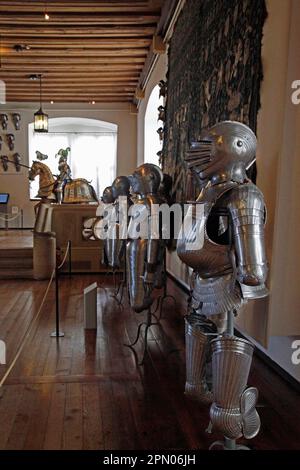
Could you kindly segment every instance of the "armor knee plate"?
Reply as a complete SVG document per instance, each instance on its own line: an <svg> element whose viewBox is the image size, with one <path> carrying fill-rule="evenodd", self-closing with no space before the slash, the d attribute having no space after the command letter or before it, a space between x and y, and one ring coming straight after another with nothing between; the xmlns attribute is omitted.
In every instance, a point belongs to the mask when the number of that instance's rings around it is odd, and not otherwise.
<svg viewBox="0 0 300 470"><path fill-rule="evenodd" d="M244 436L249 439L254 437L258 433L260 426L260 420L255 407L257 400L257 390L253 387L246 389L247 382L251 365L254 346L247 341L233 336L223 336L212 341L212 363L213 385L213 403L210 410L210 416L213 428L223 433L223 435L229 438L234 439Z"/></svg>
<svg viewBox="0 0 300 470"><path fill-rule="evenodd" d="M208 383L207 370L208 363L210 362L210 341L216 334L205 331L205 325L207 330L208 325L203 322L199 321L195 315L191 315L185 318L186 359L186 375L185 394L190 397L207 404L212 402L212 394Z"/></svg>

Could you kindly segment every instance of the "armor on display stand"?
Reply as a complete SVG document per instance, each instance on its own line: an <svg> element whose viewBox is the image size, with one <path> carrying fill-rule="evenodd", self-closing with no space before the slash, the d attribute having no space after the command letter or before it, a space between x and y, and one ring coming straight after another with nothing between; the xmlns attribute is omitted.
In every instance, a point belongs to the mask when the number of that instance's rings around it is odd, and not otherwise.
<svg viewBox="0 0 300 470"><path fill-rule="evenodd" d="M111 256L108 264L113 270L120 269L123 261L125 261L124 272L123 277L115 289L115 293L111 296L121 305L122 304L124 289L127 283L126 264L126 244L127 238L121 234L122 229L126 229L126 233L127 235L128 217L128 209L131 205L130 192L130 180L125 176L118 176L114 181L111 188L114 201L113 205L114 207L114 215L113 215L115 227L115 232L113 237L106 240L107 245L109 245L109 252ZM121 228L121 219L125 226ZM124 201L126 205L122 205ZM119 293L121 297L118 297Z"/></svg>
<svg viewBox="0 0 300 470"><path fill-rule="evenodd" d="M108 214L113 210L114 196L113 198L112 188L113 187L109 186L104 189L103 194L101 199L104 204L106 205L104 214L103 215L104 218L109 218ZM107 266L109 266L112 259L111 249L111 245L108 238L105 238L103 242L103 258L102 263L106 265ZM105 227L105 231L108 232L109 228L107 224Z"/></svg>
<svg viewBox="0 0 300 470"><path fill-rule="evenodd" d="M254 161L257 141L255 135L250 128L240 122L226 121L215 125L207 131L203 132L199 141L193 143L186 157L187 165L202 188L199 196L193 207L193 222L190 231L177 241L177 251L181 260L193 269L193 275L188 315L186 317L186 366L187 370L186 393L204 403L212 402L210 413L212 429L221 432L225 438L224 448L236 448L232 445L238 437L252 438L259 432L260 420L255 408L258 392L254 387L246 388L251 362L253 347L250 342L234 336L233 317L246 300L261 298L268 295L265 283L267 268L264 241L265 207L263 195L260 191L246 176L246 171ZM190 250L187 242L200 230L204 231L203 246ZM202 204L203 211L196 217L196 204Z"/></svg>
<svg viewBox="0 0 300 470"><path fill-rule="evenodd" d="M130 196L129 192L130 188L130 182L126 176L118 176L114 181L111 186L112 196L114 200L114 222L116 226L116 231L115 236L107 241L110 245L109 251L111 255L108 263L111 268L116 269L120 268L122 260L123 255L125 250L125 246L126 240L119 237L120 220L119 219L121 207L119 201L119 197L127 197L127 206L130 202Z"/></svg>
<svg viewBox="0 0 300 470"><path fill-rule="evenodd" d="M150 310L154 300L152 293L155 287L160 288L161 274L163 270L164 258L165 244L160 235L156 238L150 236L151 217L155 217L151 211L151 206L154 204L160 205L164 202L158 194L158 191L163 178L163 174L159 167L153 164L145 163L136 169L129 178L132 191L136 196L134 200L133 212L130 217L128 228L128 239L126 248L127 279L130 304L133 310L138 313L147 310L147 320L139 325L135 341L131 344L127 345L135 352L133 348L139 339L141 332L142 326L145 326L144 339L144 350L141 364L143 363L147 350L147 337L149 328L157 323L152 321L153 312ZM146 227L147 233L143 233L143 225L142 220L146 222ZM157 307L160 305L158 300Z"/></svg>
<svg viewBox="0 0 300 470"><path fill-rule="evenodd" d="M138 209L130 219L128 228L127 257L128 284L129 290L131 307L137 312L141 312L149 307L153 301L150 294L154 287L163 262L163 256L164 244L163 240L151 238L147 232L146 237L142 237L131 238L131 234L135 233L139 231L139 217L144 210L145 212L145 220L149 221L151 216L151 204L161 204L165 201L158 195L158 191L163 178L160 168L153 164L145 163L136 169L129 178L132 190L137 195L134 208ZM149 222L148 227L151 227Z"/></svg>

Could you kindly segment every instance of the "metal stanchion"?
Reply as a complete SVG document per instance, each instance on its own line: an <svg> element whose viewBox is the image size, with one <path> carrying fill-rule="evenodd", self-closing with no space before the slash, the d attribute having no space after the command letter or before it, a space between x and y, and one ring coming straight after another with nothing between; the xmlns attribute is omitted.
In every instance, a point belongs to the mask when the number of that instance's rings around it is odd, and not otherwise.
<svg viewBox="0 0 300 470"><path fill-rule="evenodd" d="M71 277L72 273L72 243L70 239L69 242L69 248L68 263L69 273L69 277Z"/></svg>
<svg viewBox="0 0 300 470"><path fill-rule="evenodd" d="M58 338L59 337L64 337L64 333L60 331L59 326L59 318L60 314L59 307L59 270L60 269L56 268L55 273L55 287L56 315L56 330L53 332L52 332L50 336Z"/></svg>
<svg viewBox="0 0 300 470"><path fill-rule="evenodd" d="M64 333L60 331L59 325L60 321L60 309L59 288L59 273L61 269L64 265L67 257L68 255L68 264L69 276L71 276L71 267L72 263L71 248L71 242L69 239L68 243L67 248L64 259L60 265L56 267L55 272L55 288L56 310L56 328L55 330L50 336L55 338L64 337Z"/></svg>
<svg viewBox="0 0 300 470"><path fill-rule="evenodd" d="M25 333L23 337L15 355L11 363L8 367L4 375L0 380L0 397L1 399L4 384L9 376L22 352L36 325L39 319L47 297L49 291L55 274L55 270L53 270L48 284L41 303L39 308L36 314L32 320Z"/></svg>

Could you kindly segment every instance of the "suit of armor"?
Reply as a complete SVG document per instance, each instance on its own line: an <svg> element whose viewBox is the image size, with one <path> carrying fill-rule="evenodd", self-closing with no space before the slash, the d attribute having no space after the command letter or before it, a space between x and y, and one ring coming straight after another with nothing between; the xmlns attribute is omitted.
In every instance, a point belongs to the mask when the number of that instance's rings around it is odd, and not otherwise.
<svg viewBox="0 0 300 470"><path fill-rule="evenodd" d="M58 167L59 173L56 184L56 193L58 198L58 202L61 204L63 200L63 194L65 185L70 181L71 181L71 170L67 162L67 157L61 156L59 159Z"/></svg>
<svg viewBox="0 0 300 470"><path fill-rule="evenodd" d="M114 202L114 198L112 190L112 186L109 186L104 189L102 197L102 202L106 205L105 210L103 217L109 220L114 208L113 204ZM104 239L103 244L103 256L102 263L106 265L106 266L110 266L112 261L112 258L111 245L109 241L109 234L107 233L107 237ZM109 231L109 222L107 223L105 227L106 232L110 232Z"/></svg>
<svg viewBox="0 0 300 470"><path fill-rule="evenodd" d="M126 198L126 207L124 207L126 213L122 215L125 220L126 217L126 231L127 229L127 208L130 204L130 194L129 196L130 184L129 179L125 176L118 176L114 181L111 187L112 196L114 200L112 210L113 222L115 229L112 237L107 239L105 242L108 260L108 265L114 269L118 269L120 267L125 250L126 246L126 238L121 238L120 227L120 212L123 208L122 203L120 203L119 197Z"/></svg>
<svg viewBox="0 0 300 470"><path fill-rule="evenodd" d="M151 297L151 293L154 287L158 287L157 283L163 267L164 249L164 242L160 239L151 238L149 232L140 236L132 236L140 231L140 216L144 213L146 222L150 221L151 208L152 204L162 204L164 201L159 197L158 192L163 176L161 170L155 165L146 163L137 168L129 178L131 184L132 192L136 194L133 207L134 211L130 217L128 229L128 238L126 250L129 295L131 307L138 313L150 307L153 301Z"/></svg>
<svg viewBox="0 0 300 470"><path fill-rule="evenodd" d="M252 358L253 346L247 341L234 336L232 317L246 300L264 297L268 294L265 284L267 269L264 241L265 207L262 192L246 177L246 169L254 162L256 149L256 136L246 125L237 122L225 121L214 126L201 135L201 140L193 143L186 157L187 164L202 188L199 196L193 207L193 218L190 232L177 241L177 252L182 261L193 268L193 272L189 310L186 320L186 360L187 370L186 393L204 403L212 402L210 413L212 427L230 439L236 439L242 436L252 438L259 432L260 420L255 408L257 397L257 390L253 388L246 388ZM189 249L186 242L200 230L204 231L203 245L194 249ZM202 204L202 214L196 217L196 204Z"/></svg>

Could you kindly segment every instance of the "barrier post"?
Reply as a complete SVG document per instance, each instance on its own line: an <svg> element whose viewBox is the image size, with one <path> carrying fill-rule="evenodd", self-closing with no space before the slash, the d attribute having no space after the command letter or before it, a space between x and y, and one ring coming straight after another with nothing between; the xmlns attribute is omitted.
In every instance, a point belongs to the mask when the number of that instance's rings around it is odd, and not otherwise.
<svg viewBox="0 0 300 470"><path fill-rule="evenodd" d="M72 273L72 243L70 239L68 243L69 245L68 261L69 273L69 277L71 277Z"/></svg>
<svg viewBox="0 0 300 470"><path fill-rule="evenodd" d="M60 331L59 325L60 321L60 317L59 300L59 267L56 267L55 272L55 294L56 314L56 330L49 336L58 338L60 337L64 337L64 333Z"/></svg>

